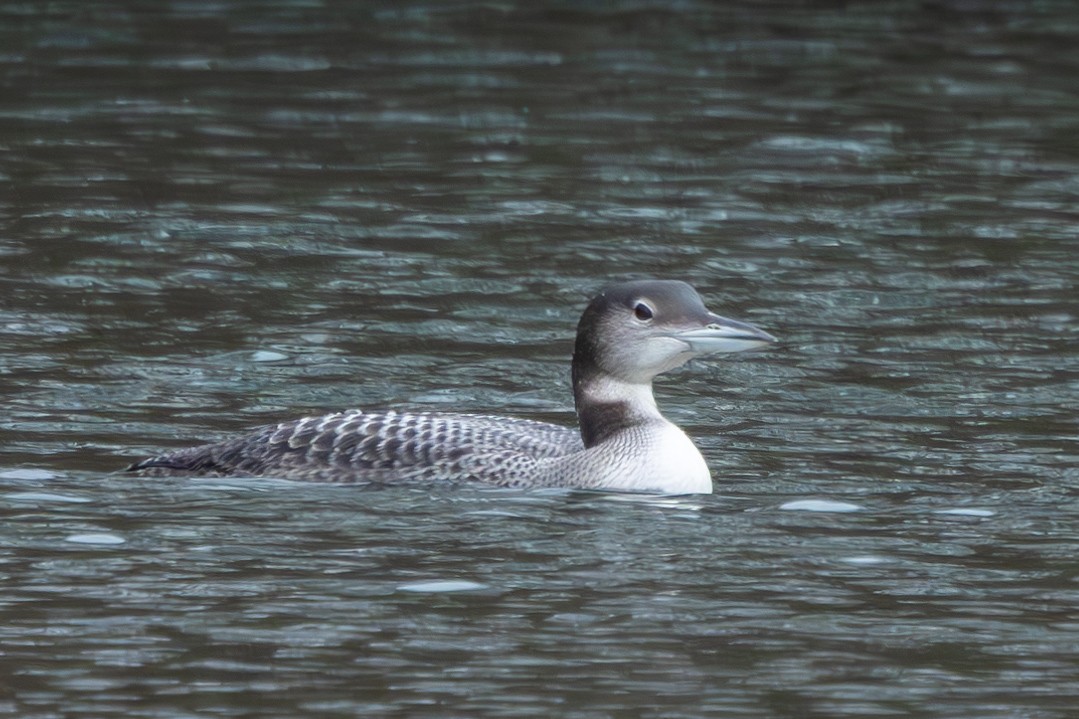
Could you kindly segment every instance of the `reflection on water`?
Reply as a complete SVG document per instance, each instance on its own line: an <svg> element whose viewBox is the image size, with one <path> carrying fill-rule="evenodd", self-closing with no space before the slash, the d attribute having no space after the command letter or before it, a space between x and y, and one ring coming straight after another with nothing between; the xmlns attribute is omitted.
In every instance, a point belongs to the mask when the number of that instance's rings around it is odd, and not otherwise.
<svg viewBox="0 0 1079 719"><path fill-rule="evenodd" d="M19 716L379 716L833 716L1068 717L1076 704L1076 403L1079 369L1075 347L1079 166L1075 149L1079 12L1067 1L1015 7L985 1L824 7L770 3L505 6L116 3L0 5L0 284L0 366L3 528L2 711ZM646 274L690 280L716 309L775 330L785 343L762 355L699 363L660 382L659 404L698 441L719 482L715 497L670 498L410 488L363 492L271 482L139 482L109 474L135 457L280 419L354 405L473 409L572 423L567 367L573 326L588 295L609 280Z"/></svg>

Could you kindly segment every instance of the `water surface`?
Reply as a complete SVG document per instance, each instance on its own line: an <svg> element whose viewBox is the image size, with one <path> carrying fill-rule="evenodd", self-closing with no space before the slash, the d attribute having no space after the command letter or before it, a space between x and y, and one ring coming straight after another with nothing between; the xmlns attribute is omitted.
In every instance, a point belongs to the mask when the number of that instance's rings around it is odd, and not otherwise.
<svg viewBox="0 0 1079 719"><path fill-rule="evenodd" d="M788 3L150 3L0 3L0 389L6 410L0 418L0 712L22 717L84 716L1069 717L1079 703L1077 389L1075 237L1079 234L1079 11L1070 3L941 2L819 6ZM269 481L136 481L114 472L136 458L273 421L352 406L485 411L573 424L567 367L576 317L592 292L609 281L642 276L681 278L700 288L712 310L760 324L784 341L767 353L696 363L659 381L659 405L697 440L717 480L715 496L679 498L411 487L373 491Z"/></svg>

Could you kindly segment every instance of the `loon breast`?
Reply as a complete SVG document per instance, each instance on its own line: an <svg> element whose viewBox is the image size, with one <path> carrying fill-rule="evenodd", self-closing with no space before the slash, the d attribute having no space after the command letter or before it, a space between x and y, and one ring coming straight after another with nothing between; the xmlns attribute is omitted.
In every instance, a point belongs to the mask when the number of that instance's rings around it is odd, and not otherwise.
<svg viewBox="0 0 1079 719"><path fill-rule="evenodd" d="M711 477L702 455L687 435L659 412L652 391L653 378L697 356L740 351L765 346L776 339L754 326L709 313L696 291L685 282L650 280L617 284L604 289L587 306L578 324L571 371L579 430L543 422L478 414L351 410L264 426L235 438L160 455L133 464L127 469L149 476L235 476L357 483L471 481L511 487L555 487L672 493L711 493Z"/></svg>

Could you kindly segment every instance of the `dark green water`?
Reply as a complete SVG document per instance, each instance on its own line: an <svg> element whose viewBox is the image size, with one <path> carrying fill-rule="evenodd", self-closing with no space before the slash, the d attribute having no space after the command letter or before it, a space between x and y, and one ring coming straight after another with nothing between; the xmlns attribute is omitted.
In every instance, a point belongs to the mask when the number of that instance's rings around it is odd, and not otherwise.
<svg viewBox="0 0 1079 719"><path fill-rule="evenodd" d="M224 2L0 3L0 714L22 717L366 716L495 717L1074 717L1079 703L1079 352L1076 345L1079 207L1079 6L1069 2L719 3L444 3ZM694 364L658 383L659 405L697 440L716 477L717 495L676 499L437 488L371 491L268 481L145 481L112 474L138 457L277 420L348 407L404 406L499 413L573 423L567 373L573 326L590 293L611 280L643 275L692 282L717 312L759 323L784 341L768 353Z"/></svg>

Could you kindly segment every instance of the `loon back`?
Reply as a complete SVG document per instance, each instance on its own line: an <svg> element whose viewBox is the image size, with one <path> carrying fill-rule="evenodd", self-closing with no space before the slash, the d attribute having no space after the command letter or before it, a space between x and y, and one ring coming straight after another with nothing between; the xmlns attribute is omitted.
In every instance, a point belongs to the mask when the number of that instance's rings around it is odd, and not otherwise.
<svg viewBox="0 0 1079 719"><path fill-rule="evenodd" d="M186 474L198 476L267 476L333 482L383 482L397 480L483 480L487 474L499 473L497 467L489 467L486 474L474 467L477 456L497 455L539 458L559 457L583 449L579 434L571 428L522 419L480 415L438 413L350 410L260 427L245 435L214 444L183 449L136 463L127 469L155 476ZM503 465L499 484L513 484Z"/></svg>
<svg viewBox="0 0 1079 719"><path fill-rule="evenodd" d="M710 314L691 285L675 281L649 280L608 286L590 302L579 321L572 365L573 392L581 431L537 421L483 415L352 410L261 427L246 435L218 443L183 449L136 463L127 469L152 476L256 476L336 482L475 481L502 486L541 486L677 493L711 493L711 477L702 456L689 438L659 412L651 390L654 377L700 355L741 351L773 343L776 339L756 327Z"/></svg>

